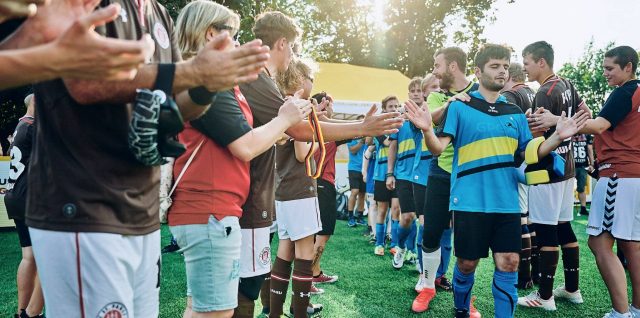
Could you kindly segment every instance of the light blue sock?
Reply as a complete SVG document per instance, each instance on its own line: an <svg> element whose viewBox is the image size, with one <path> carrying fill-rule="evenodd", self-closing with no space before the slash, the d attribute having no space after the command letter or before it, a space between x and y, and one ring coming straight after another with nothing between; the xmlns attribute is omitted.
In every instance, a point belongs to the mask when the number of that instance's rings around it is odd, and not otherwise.
<svg viewBox="0 0 640 318"><path fill-rule="evenodd" d="M452 229L445 229L441 237L440 248L441 246L441 261L436 275L439 277L446 275L448 269L451 256L452 246Z"/></svg>
<svg viewBox="0 0 640 318"><path fill-rule="evenodd" d="M416 221L413 221L411 227L411 231L408 237L407 236L406 244L407 248L414 253L416 253L416 240L417 230Z"/></svg>
<svg viewBox="0 0 640 318"><path fill-rule="evenodd" d="M475 279L475 272L466 275L459 271L457 264L454 267L453 289L454 297L454 305L456 309L460 310L464 309L468 311L470 308L471 294Z"/></svg>
<svg viewBox="0 0 640 318"><path fill-rule="evenodd" d="M384 246L385 232L385 228L384 224L376 223L375 231L376 235L376 246Z"/></svg>
<svg viewBox="0 0 640 318"><path fill-rule="evenodd" d="M398 245L398 235L399 221L397 220L392 220L391 237L391 247L394 247Z"/></svg>
<svg viewBox="0 0 640 318"><path fill-rule="evenodd" d="M418 232L417 249L418 259L420 267L420 272L422 273L423 271L422 246L424 227L425 226L421 225L420 224Z"/></svg>
<svg viewBox="0 0 640 318"><path fill-rule="evenodd" d="M399 225L397 230L398 236L398 247L402 248L402 249L406 248L407 244L407 240L411 232L411 227L407 227L407 228L400 226Z"/></svg>
<svg viewBox="0 0 640 318"><path fill-rule="evenodd" d="M516 305L518 297L517 290L515 286L517 283L517 272L503 272L495 269L493 278L492 291L494 299L495 317L500 318L507 318L514 317Z"/></svg>

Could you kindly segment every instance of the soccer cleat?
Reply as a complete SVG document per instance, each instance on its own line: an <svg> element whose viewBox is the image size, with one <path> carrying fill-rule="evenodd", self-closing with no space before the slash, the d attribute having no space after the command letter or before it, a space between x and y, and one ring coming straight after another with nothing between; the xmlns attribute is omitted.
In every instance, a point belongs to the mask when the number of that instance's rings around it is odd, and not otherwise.
<svg viewBox="0 0 640 318"><path fill-rule="evenodd" d="M421 313L427 311L429 307L429 304L432 300L435 297L436 293L435 289L423 288L413 301L411 310L416 313Z"/></svg>
<svg viewBox="0 0 640 318"><path fill-rule="evenodd" d="M639 309L632 305L634 304L630 304L630 305L629 309L631 314L632 314L633 318L640 318L640 309Z"/></svg>
<svg viewBox="0 0 640 318"><path fill-rule="evenodd" d="M369 243L371 244L375 244L376 240L376 238L374 233L370 233L369 238Z"/></svg>
<svg viewBox="0 0 640 318"><path fill-rule="evenodd" d="M356 227L356 222L354 217L349 217L347 224L350 227Z"/></svg>
<svg viewBox="0 0 640 318"><path fill-rule="evenodd" d="M415 286L415 288L414 288L417 293L419 293L425 288L424 285L425 278L424 280L424 275L420 274L419 277L418 281Z"/></svg>
<svg viewBox="0 0 640 318"><path fill-rule="evenodd" d="M445 291L451 291L453 286L452 285L450 281L444 276L442 276L435 279L435 286Z"/></svg>
<svg viewBox="0 0 640 318"><path fill-rule="evenodd" d="M380 256L384 256L384 247L380 245L379 245L374 248L374 254Z"/></svg>
<svg viewBox="0 0 640 318"><path fill-rule="evenodd" d="M562 299L566 299L572 303L579 304L583 303L583 298L579 289L577 291L573 292L569 292L566 290L564 285L562 285L553 290L553 297L556 298Z"/></svg>
<svg viewBox="0 0 640 318"><path fill-rule="evenodd" d="M603 318L635 318L638 317L631 312L629 312L622 314L612 309L611 311L603 316Z"/></svg>
<svg viewBox="0 0 640 318"><path fill-rule="evenodd" d="M393 247L391 247L389 251L392 255L395 255L397 251L399 248L395 246Z"/></svg>
<svg viewBox="0 0 640 318"><path fill-rule="evenodd" d="M366 219L365 221L362 215L358 215L356 218L356 224L359 225L367 225Z"/></svg>
<svg viewBox="0 0 640 318"><path fill-rule="evenodd" d="M323 310L323 306L320 304L312 304L310 302L307 308L307 316L310 317L315 317L315 315L319 313ZM290 316L288 317L294 318L293 307L290 307L289 313L290 311Z"/></svg>
<svg viewBox="0 0 640 318"><path fill-rule="evenodd" d="M406 248L405 249L399 248L397 248L393 258L392 259L392 266L396 269L401 269L403 266L405 258Z"/></svg>
<svg viewBox="0 0 640 318"><path fill-rule="evenodd" d="M324 293L325 292L324 289L318 288L316 287L315 283L312 283L310 290L310 294L313 295L319 295Z"/></svg>
<svg viewBox="0 0 640 318"><path fill-rule="evenodd" d="M411 251L412 250L407 250L405 258L406 262L407 262L410 264L416 264L417 262L417 254Z"/></svg>
<svg viewBox="0 0 640 318"><path fill-rule="evenodd" d="M477 298L476 296L472 296L470 304L469 317L470 318L481 318L481 315L474 305L474 303Z"/></svg>
<svg viewBox="0 0 640 318"><path fill-rule="evenodd" d="M314 284L327 283L333 283L337 281L338 280L338 276L336 275L326 275L324 272L320 272L322 273L318 276L317 277L313 277L313 282Z"/></svg>
<svg viewBox="0 0 640 318"><path fill-rule="evenodd" d="M528 295L523 297L519 297L517 303L522 306L527 307L538 308L542 308L549 311L555 311L556 309L555 301L553 296L547 300L542 299L539 294L537 290Z"/></svg>

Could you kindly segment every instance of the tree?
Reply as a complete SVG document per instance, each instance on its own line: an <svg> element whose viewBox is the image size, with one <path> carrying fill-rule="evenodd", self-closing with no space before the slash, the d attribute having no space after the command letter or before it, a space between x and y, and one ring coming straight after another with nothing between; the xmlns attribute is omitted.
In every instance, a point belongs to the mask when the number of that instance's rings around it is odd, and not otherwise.
<svg viewBox="0 0 640 318"><path fill-rule="evenodd" d="M605 97L614 89L608 85L603 75L602 63L606 52L614 46L613 42L600 49L595 48L593 40L591 40L586 46L584 54L576 64L566 63L563 66L558 72L559 75L569 80L573 83L581 97L591 110L594 116L598 114L605 101Z"/></svg>

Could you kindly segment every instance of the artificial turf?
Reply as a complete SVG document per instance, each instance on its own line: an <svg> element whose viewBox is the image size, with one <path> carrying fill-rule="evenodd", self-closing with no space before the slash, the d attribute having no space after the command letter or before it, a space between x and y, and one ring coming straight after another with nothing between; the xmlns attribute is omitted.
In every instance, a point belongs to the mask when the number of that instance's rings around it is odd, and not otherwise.
<svg viewBox="0 0 640 318"><path fill-rule="evenodd" d="M394 270L391 265L391 255L386 250L386 255L382 257L373 255L373 247L362 234L363 227L348 228L345 221L338 221L335 234L328 243L322 262L322 267L328 274L340 275L337 283L317 285L325 290L324 294L312 297L312 302L325 305L321 317L452 317L452 292L439 292L426 313L417 314L411 313L410 306L416 294L413 289L418 276L414 265L406 264L402 270ZM585 233L586 217L578 216L572 224L579 240L581 265L580 286L585 302L579 306L560 300L556 301L558 310L554 312L547 312L537 309L518 308L515 317L601 317L610 310L610 302L608 294L596 266L594 258L587 246ZM160 317L181 317L185 304L185 270L182 256L177 253L163 255L160 303ZM1 232L0 237L0 245L3 251L0 260L0 277L5 277L0 282L0 317L10 317L16 308L16 293L15 274L20 258L20 250L16 232ZM481 261L477 271L473 293L477 296L476 306L485 318L493 316L493 299L491 285L493 270L493 263L489 258ZM563 269L560 261L556 276L556 286L563 282ZM169 233L167 226L162 226L163 243L168 243ZM447 276L451 279L453 259ZM256 314L260 313L261 307L257 300ZM520 291L520 296L526 295L530 291ZM273 249L278 248L274 242ZM284 307L288 308L289 300Z"/></svg>

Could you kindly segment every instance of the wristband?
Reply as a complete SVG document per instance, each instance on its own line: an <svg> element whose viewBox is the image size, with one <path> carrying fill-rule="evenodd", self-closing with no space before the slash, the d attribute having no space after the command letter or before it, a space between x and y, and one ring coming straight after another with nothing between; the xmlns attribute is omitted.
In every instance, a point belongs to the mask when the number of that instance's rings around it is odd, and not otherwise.
<svg viewBox="0 0 640 318"><path fill-rule="evenodd" d="M394 177L394 173L392 172L390 173L386 173L386 177Z"/></svg>
<svg viewBox="0 0 640 318"><path fill-rule="evenodd" d="M216 92L211 92L207 90L204 86L198 86L188 90L188 93L192 101L197 104L203 106L207 106L211 104L216 96Z"/></svg>
<svg viewBox="0 0 640 318"><path fill-rule="evenodd" d="M154 87L154 90L162 90L169 98L172 94L173 84L175 75L176 65L174 64L158 64L158 68L157 75Z"/></svg>

